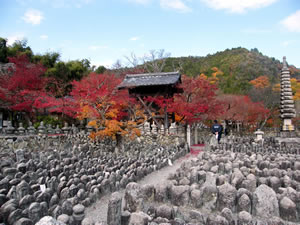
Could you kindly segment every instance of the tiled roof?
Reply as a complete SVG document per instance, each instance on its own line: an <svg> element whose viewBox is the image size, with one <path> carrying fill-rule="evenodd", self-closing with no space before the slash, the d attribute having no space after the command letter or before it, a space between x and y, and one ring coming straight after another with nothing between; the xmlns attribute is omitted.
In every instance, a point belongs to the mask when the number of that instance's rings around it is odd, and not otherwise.
<svg viewBox="0 0 300 225"><path fill-rule="evenodd" d="M175 84L181 81L181 74L178 72L169 72L167 73L156 73L136 74L127 74L124 79L122 83L117 87L120 88L118 89L135 87L146 86L166 85Z"/></svg>

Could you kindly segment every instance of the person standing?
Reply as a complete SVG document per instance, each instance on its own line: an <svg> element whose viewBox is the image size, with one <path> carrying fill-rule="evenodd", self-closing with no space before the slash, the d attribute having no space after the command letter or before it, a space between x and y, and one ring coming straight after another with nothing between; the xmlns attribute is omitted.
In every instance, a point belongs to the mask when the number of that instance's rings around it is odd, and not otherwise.
<svg viewBox="0 0 300 225"><path fill-rule="evenodd" d="M214 123L211 128L212 133L216 135L216 138L218 141L219 144L220 142L223 130L223 126L220 124L219 124L217 120L214 120Z"/></svg>

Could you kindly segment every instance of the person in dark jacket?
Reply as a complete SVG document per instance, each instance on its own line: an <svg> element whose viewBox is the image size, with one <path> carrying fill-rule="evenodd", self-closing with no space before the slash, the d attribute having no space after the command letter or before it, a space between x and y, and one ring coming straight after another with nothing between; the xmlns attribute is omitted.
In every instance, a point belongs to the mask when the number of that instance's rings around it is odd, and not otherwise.
<svg viewBox="0 0 300 225"><path fill-rule="evenodd" d="M214 123L211 128L212 133L215 134L218 141L219 144L220 142L223 130L223 126L220 124L219 124L217 120L214 120Z"/></svg>

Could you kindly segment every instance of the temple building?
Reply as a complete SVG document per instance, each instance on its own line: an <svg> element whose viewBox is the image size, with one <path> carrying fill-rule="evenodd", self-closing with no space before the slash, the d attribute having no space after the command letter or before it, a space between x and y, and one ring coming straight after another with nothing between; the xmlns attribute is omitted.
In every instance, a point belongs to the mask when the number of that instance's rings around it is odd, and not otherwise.
<svg viewBox="0 0 300 225"><path fill-rule="evenodd" d="M162 73L156 73L134 74L127 74L122 82L118 87L118 89L127 89L130 95L135 97L141 102L145 109L148 114L149 118L147 119L153 120L156 124L158 126L162 125L161 121L163 121L165 129L168 127L168 120L169 116L165 109L165 111L163 118L159 115L152 116L153 113L157 112L157 109L155 109L154 104L145 102L144 97L150 96L154 97L161 96L168 98L173 96L174 94L183 91L177 87L181 82L181 74L178 72L166 72Z"/></svg>

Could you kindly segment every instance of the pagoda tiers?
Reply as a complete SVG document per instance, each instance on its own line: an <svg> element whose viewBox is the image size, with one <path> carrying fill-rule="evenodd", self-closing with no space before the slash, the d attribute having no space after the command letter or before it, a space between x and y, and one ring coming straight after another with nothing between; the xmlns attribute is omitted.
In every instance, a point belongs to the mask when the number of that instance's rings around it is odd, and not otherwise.
<svg viewBox="0 0 300 225"><path fill-rule="evenodd" d="M294 102L290 79L290 72L287 66L286 59L285 55L283 58L283 67L281 73L281 93L280 110L282 121L283 119L282 131L295 131L294 127L292 123L292 117L293 119L296 115Z"/></svg>

